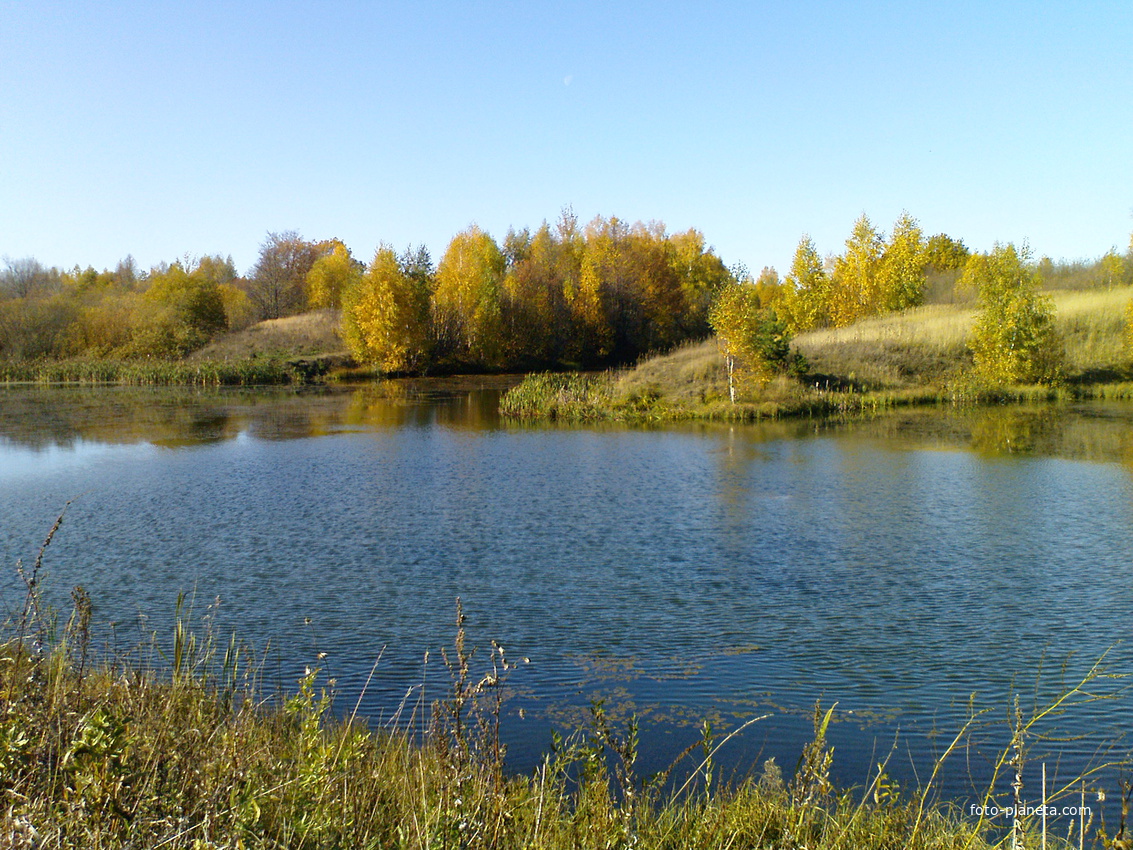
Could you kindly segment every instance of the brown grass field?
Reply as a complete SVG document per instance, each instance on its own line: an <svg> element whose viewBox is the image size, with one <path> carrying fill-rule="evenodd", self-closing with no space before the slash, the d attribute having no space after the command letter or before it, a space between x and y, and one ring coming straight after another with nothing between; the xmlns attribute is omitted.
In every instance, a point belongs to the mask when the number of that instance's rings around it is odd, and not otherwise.
<svg viewBox="0 0 1133 850"><path fill-rule="evenodd" d="M293 316L260 322L246 329L219 337L192 355L193 360L237 360L264 356L288 359L326 355L347 355L347 349L339 333L340 321L339 312L330 308Z"/></svg>
<svg viewBox="0 0 1133 850"><path fill-rule="evenodd" d="M976 318L976 308L962 304L936 304L866 320L845 328L817 330L798 336L792 345L807 358L812 378L885 390L944 385L972 363L967 341ZM1054 303L1057 326L1065 341L1067 377L1072 380L1125 375L1133 358L1125 344L1125 309L1133 299L1133 286L1102 290L1048 292ZM641 393L651 388L671 400L684 402L723 395L727 387L723 361L714 340L689 344L663 356L648 359L618 377L619 388L624 394Z"/></svg>

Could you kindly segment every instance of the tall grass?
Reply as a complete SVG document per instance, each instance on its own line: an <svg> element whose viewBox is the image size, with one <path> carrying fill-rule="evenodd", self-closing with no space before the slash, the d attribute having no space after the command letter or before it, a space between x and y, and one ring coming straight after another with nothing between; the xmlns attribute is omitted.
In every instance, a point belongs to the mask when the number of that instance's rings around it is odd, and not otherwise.
<svg viewBox="0 0 1133 850"><path fill-rule="evenodd" d="M277 385L302 383L315 375L302 364L266 358L251 358L238 361L175 361L153 360L123 361L88 360L47 360L0 363L0 383L28 383L49 384L62 383L177 386L240 386Z"/></svg>
<svg viewBox="0 0 1133 850"><path fill-rule="evenodd" d="M207 629L198 640L180 603L172 637L132 656L89 663L90 602L77 588L73 614L55 637L37 592L42 549L33 570L23 572L29 598L0 643L0 846L7 848L546 848L967 848L1076 846L1086 832L1061 839L1041 835L1033 818L1009 836L936 800L934 781L944 759L960 752L977 714L946 749L925 787L903 794L888 780L883 762L865 789L837 790L829 781L833 755L826 736L835 708L815 709L814 736L788 779L771 760L745 780L727 783L716 777L715 760L733 735L718 738L706 727L703 742L657 778L637 775L638 733L635 722L617 728L596 704L588 726L559 739L530 777L509 774L499 734L501 697L514 666L494 643L486 663L478 665L464 641L464 617L458 601L455 645L444 656L452 681L449 694L433 706L425 737L411 737L414 721L370 729L352 712L343 718L330 712L336 683L317 667L310 667L287 694L266 697L261 668L248 649ZM1069 689L1049 711L1089 698L1097 670ZM1091 825L1096 846L1123 847L1124 830L1112 839ZM1016 746L997 762L997 770L1017 765ZM1031 724L1020 719L1014 728L1018 741L1031 732ZM1007 801L993 786L985 801Z"/></svg>
<svg viewBox="0 0 1133 850"><path fill-rule="evenodd" d="M797 348L807 359L814 374L838 377L878 388L894 388L942 383L952 374L966 369L972 363L967 341L975 319L975 310L963 305L931 305L899 313L869 319L844 328L820 330L801 335L794 341Z"/></svg>
<svg viewBox="0 0 1133 850"><path fill-rule="evenodd" d="M1127 369L1133 361L1133 353L1127 350L1125 344L1125 310L1133 299L1133 287L1126 286L1103 290L1093 290L1052 293L1056 312L1056 327L1066 342L1067 365L1071 372L1082 372Z"/></svg>
<svg viewBox="0 0 1133 850"><path fill-rule="evenodd" d="M501 415L518 419L544 418L554 420L586 421L604 418L612 400L610 383L608 375L591 375L572 373L539 373L530 375L503 396L500 403Z"/></svg>
<svg viewBox="0 0 1133 850"><path fill-rule="evenodd" d="M967 345L977 312L970 306L937 304L862 321L846 328L818 330L799 336L794 345L805 355L816 373L855 377L883 388L945 381L965 371L972 361ZM1055 306L1055 326L1065 343L1067 369L1070 377L1097 372L1120 373L1129 369L1133 354L1125 346L1125 309L1133 298L1133 287L1124 286L1107 289L1049 292Z"/></svg>

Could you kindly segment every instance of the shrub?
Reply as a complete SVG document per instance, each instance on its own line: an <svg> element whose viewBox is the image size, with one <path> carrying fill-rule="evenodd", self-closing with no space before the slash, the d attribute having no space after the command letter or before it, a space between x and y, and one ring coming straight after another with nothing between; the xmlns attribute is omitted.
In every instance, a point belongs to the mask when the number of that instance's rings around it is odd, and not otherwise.
<svg viewBox="0 0 1133 850"><path fill-rule="evenodd" d="M1065 356L1063 341L1054 326L1054 309L1051 299L1038 293L1038 277L1028 266L1026 251L1018 252L1012 244L1004 246L997 245L990 254L972 255L967 264L960 283L978 289L981 310L970 343L974 358L977 376L988 384L1053 383L1060 379Z"/></svg>

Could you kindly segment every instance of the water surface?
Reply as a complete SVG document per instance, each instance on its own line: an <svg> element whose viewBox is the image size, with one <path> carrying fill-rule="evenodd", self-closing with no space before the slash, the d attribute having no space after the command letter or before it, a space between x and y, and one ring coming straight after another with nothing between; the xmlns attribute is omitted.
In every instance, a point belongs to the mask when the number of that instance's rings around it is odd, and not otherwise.
<svg viewBox="0 0 1133 850"><path fill-rule="evenodd" d="M1133 608L1133 406L1119 405L903 412L857 423L798 422L657 429L510 427L496 416L497 379L307 393L13 388L0 392L0 545L3 611L19 606L15 559L29 563L64 503L74 500L46 559L46 588L61 611L76 583L90 591L103 643L122 651L150 631L167 634L178 592L189 591L200 628L231 629L269 654L279 678L290 683L322 653L348 711L381 654L360 708L376 723L388 722L401 706L441 696L444 674L438 650L452 643L455 598L462 598L481 665L491 638L524 663L512 674L504 727L514 768L527 771L548 748L550 732L582 723L592 699L602 699L616 721L635 713L644 721L642 771L662 769L696 736L705 718L722 731L758 714L771 714L728 745L728 767L745 773L772 756L789 771L809 733L813 705L838 703L833 733L837 779L858 784L896 746L889 772L912 785L976 706L997 724L944 777L945 792L963 795L1001 739L1013 694L1025 711L1051 697L1105 653L1109 670L1133 671L1126 637ZM1130 704L1121 699L1083 706L1053 724L1077 740L1036 744L1031 757L1067 774L1102 759L1101 748L1121 741Z"/></svg>

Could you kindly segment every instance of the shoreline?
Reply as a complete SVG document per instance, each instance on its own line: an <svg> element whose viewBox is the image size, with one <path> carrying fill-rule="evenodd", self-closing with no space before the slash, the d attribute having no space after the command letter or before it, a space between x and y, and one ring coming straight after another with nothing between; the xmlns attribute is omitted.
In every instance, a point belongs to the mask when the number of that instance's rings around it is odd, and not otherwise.
<svg viewBox="0 0 1133 850"><path fill-rule="evenodd" d="M787 387L782 381L767 399L731 403L725 398L670 402L662 391L627 392L618 386L619 378L609 373L597 376L566 373L541 373L528 375L521 384L501 398L501 417L517 421L618 422L629 424L657 424L684 422L755 422L805 418L834 419L844 416L868 415L905 408L972 408L1042 403L1057 404L1096 400L1133 400L1133 381L1124 381L999 388L984 388L960 385L946 389L935 387L912 387L886 390L816 389L800 383Z"/></svg>

